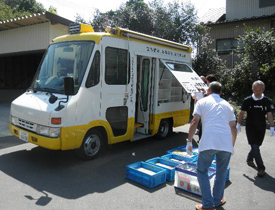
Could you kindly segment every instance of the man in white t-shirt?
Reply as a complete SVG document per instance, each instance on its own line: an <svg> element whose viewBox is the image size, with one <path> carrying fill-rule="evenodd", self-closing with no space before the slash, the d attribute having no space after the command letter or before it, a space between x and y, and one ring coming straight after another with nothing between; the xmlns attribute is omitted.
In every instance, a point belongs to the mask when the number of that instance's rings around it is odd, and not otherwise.
<svg viewBox="0 0 275 210"><path fill-rule="evenodd" d="M190 145L200 119L201 119L203 131L199 146L199 150L197 172L197 176L202 195L202 205L196 205L196 209L200 209L211 210L221 205L225 204L224 192L227 169L236 139L237 134L236 125L236 118L232 106L226 101L220 97L222 87L220 83L215 81L215 82L210 83L208 90L208 96L198 101L194 109L192 121L190 125L187 143ZM213 196L211 193L210 184L208 176L208 169L214 158L216 155L216 177L213 189Z"/></svg>

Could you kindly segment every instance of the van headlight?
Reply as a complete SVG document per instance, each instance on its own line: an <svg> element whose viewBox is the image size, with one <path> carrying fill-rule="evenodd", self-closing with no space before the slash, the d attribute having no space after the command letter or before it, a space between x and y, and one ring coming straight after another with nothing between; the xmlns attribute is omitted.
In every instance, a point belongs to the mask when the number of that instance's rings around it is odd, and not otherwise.
<svg viewBox="0 0 275 210"><path fill-rule="evenodd" d="M56 138L60 136L60 128L49 127L45 126L38 125L36 131L39 134L44 136L53 137L51 138Z"/></svg>
<svg viewBox="0 0 275 210"><path fill-rule="evenodd" d="M10 116L10 122L14 125L18 124L17 123L17 118L11 115Z"/></svg>

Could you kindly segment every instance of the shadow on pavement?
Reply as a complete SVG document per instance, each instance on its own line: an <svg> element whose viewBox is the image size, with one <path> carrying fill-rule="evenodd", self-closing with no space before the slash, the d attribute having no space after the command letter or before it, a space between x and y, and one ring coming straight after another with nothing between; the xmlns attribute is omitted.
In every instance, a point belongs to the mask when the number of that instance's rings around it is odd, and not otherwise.
<svg viewBox="0 0 275 210"><path fill-rule="evenodd" d="M267 173L266 173L264 177L261 178L256 176L256 174L255 173L255 177L252 178L248 176L245 174L242 175L246 178L250 181L254 183L254 185L262 189L262 190L269 191L275 193L275 178L274 178Z"/></svg>
<svg viewBox="0 0 275 210"><path fill-rule="evenodd" d="M135 142L126 142L113 145L98 157L90 161L83 161L77 158L74 151L55 151L44 149L39 147L35 147L29 150L24 149L9 153L4 154L0 156L0 170L4 173L21 182L45 194L45 192L69 199L76 199L92 193L103 193L126 183L134 184L151 193L164 187L166 185L150 189L137 184L130 181L126 180L126 166L135 162L141 161L145 161L152 158L164 155L166 151L177 147L183 145L187 136L187 133L173 133L169 139L163 140L158 140L150 138ZM37 205L46 205L52 199L47 195L40 198L34 198L30 195L25 195L26 199L37 200Z"/></svg>
<svg viewBox="0 0 275 210"><path fill-rule="evenodd" d="M0 150L6 148L19 145L22 144L26 143L21 140L13 136L7 136L5 137L0 137Z"/></svg>

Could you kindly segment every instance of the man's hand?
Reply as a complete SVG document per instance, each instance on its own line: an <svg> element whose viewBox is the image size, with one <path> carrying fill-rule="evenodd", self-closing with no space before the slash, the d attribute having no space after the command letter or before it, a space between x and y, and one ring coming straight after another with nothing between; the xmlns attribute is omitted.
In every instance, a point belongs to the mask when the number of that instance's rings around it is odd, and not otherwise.
<svg viewBox="0 0 275 210"><path fill-rule="evenodd" d="M237 124L236 129L237 129L237 133L240 133L241 131L241 125L239 124Z"/></svg>
<svg viewBox="0 0 275 210"><path fill-rule="evenodd" d="M274 136L274 127L270 127L270 132L271 136Z"/></svg>
<svg viewBox="0 0 275 210"><path fill-rule="evenodd" d="M192 155L193 154L192 149L192 141L187 141L186 150L186 151L188 155Z"/></svg>

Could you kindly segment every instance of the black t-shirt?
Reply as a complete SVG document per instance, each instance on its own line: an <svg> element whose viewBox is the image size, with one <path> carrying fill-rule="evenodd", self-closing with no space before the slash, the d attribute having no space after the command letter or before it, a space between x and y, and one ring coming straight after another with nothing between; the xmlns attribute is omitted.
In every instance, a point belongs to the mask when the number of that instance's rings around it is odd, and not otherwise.
<svg viewBox="0 0 275 210"><path fill-rule="evenodd" d="M247 115L246 122L250 124L261 124L259 123L265 124L266 122L265 115L269 112L270 112L274 111L274 107L271 100L268 97L264 96L263 99L255 101L252 97L253 96L249 96L245 98L243 103L241 109L242 110L247 112Z"/></svg>

